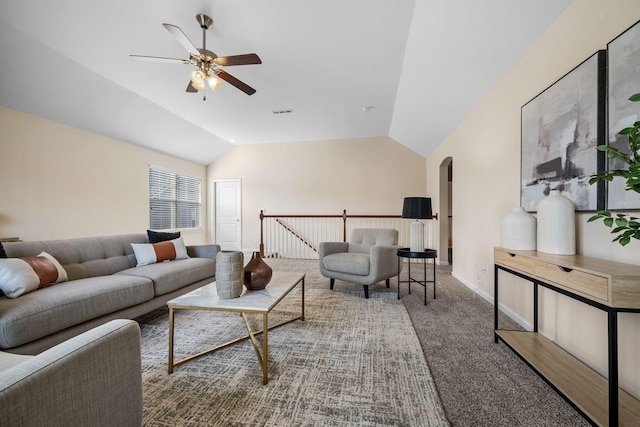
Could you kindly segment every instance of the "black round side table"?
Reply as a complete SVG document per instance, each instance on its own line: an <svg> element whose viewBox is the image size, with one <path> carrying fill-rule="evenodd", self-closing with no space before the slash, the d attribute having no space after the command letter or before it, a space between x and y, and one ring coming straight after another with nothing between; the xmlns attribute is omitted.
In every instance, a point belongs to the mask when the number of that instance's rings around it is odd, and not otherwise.
<svg viewBox="0 0 640 427"><path fill-rule="evenodd" d="M401 264L404 258L409 258L408 267L408 280L400 280L400 274L398 277L398 299L400 299L400 283L408 283L409 295L411 292L411 283L417 283L425 288L424 297L424 304L427 305L427 283L433 283L433 297L436 298L436 275L435 260L437 257L437 250L433 249L426 249L423 251L411 251L410 248L402 248L397 250L398 264L398 270L400 273ZM411 276L411 259L423 259L424 275L424 279L422 280L413 279ZM433 280L427 280L427 259L433 259Z"/></svg>

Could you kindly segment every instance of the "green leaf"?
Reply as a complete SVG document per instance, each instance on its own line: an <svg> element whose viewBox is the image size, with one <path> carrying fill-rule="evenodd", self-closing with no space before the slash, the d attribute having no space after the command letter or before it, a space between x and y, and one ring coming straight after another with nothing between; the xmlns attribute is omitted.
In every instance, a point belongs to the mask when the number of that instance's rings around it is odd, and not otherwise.
<svg viewBox="0 0 640 427"><path fill-rule="evenodd" d="M640 101L640 93L637 93L629 97L629 101L636 102Z"/></svg>
<svg viewBox="0 0 640 427"><path fill-rule="evenodd" d="M615 220L615 224L617 227L628 228L627 225L627 220L623 218L619 218Z"/></svg>
<svg viewBox="0 0 640 427"><path fill-rule="evenodd" d="M612 227L614 221L613 218L605 218L604 221L603 221L606 226L611 227Z"/></svg>
<svg viewBox="0 0 640 427"><path fill-rule="evenodd" d="M629 243L631 239L628 237L624 237L620 239L619 242L622 246L625 246Z"/></svg>

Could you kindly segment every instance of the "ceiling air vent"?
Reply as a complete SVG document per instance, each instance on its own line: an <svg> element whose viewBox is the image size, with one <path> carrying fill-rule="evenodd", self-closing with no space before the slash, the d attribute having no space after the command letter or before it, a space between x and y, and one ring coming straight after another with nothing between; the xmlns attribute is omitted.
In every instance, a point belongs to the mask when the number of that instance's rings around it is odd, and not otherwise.
<svg viewBox="0 0 640 427"><path fill-rule="evenodd" d="M272 110L272 113L277 115L280 114L288 114L293 113L293 110L291 109L283 109L281 110Z"/></svg>

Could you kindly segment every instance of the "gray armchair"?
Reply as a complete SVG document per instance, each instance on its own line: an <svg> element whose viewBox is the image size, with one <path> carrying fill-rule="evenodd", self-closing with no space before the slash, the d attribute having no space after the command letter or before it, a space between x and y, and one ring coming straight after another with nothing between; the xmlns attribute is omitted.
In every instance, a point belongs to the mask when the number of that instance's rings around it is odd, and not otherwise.
<svg viewBox="0 0 640 427"><path fill-rule="evenodd" d="M143 403L140 343L140 330L137 322L119 319L109 322L72 338L37 355L31 356L0 352L0 426L138 426L142 425Z"/></svg>
<svg viewBox="0 0 640 427"><path fill-rule="evenodd" d="M385 280L388 288L390 284L389 279L399 274L397 258L398 242L398 231L394 229L368 229L362 228L353 230L349 242L321 242L319 246L319 265L321 274L330 279L330 289L334 288L335 279L356 283L363 285L365 298L369 298L369 286Z"/></svg>

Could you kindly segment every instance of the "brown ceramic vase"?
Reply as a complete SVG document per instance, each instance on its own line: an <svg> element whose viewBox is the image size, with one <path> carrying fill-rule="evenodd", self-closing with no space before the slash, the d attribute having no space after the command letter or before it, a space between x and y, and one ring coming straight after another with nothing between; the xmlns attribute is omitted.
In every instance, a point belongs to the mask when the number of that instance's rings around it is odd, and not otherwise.
<svg viewBox="0 0 640 427"><path fill-rule="evenodd" d="M252 258L244 268L244 285L249 290L260 290L265 288L270 281L272 276L272 268L264 262L260 255L260 252L255 251L253 254Z"/></svg>

